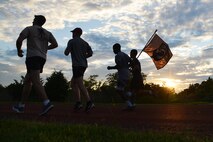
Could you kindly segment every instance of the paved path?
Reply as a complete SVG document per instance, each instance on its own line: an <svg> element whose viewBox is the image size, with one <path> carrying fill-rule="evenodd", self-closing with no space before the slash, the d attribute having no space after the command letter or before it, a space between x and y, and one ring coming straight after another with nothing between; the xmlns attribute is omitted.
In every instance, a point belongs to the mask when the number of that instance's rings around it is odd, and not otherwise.
<svg viewBox="0 0 213 142"><path fill-rule="evenodd" d="M41 117L37 116L41 109L40 103L36 104L32 103L27 104L25 114L17 114L11 111L12 103L0 103L0 119L6 119L11 118L36 121L53 122L58 122L75 124L77 123L101 125L118 126L127 129L145 131L151 130L158 131L164 131L172 133L186 133L184 132L195 134L208 136L213 137L213 105L209 104L189 105L178 104L154 105L137 105L136 109L130 112L122 111L122 107L119 105L99 105L97 104L95 109L88 113L86 113L82 110L83 111L77 113L72 111L72 105L70 104L56 103L54 109L49 112L46 116Z"/></svg>

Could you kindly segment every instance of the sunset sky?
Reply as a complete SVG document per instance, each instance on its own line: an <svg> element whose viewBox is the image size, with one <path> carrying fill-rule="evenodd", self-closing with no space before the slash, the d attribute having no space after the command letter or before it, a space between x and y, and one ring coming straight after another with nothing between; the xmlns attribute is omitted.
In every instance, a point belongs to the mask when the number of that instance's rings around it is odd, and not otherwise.
<svg viewBox="0 0 213 142"><path fill-rule="evenodd" d="M148 40L155 30L158 29L158 35L168 43L173 55L168 64L163 68L159 70L156 69L152 60L146 53L142 53L139 59L142 67L142 72L148 75L146 82L151 82L172 87L178 92L188 87L189 84L200 83L209 77L213 78L213 0L153 0L151 1L143 0L54 0L0 0L0 84L7 86L15 79L19 81L21 75L25 75L26 71L25 66L25 58L20 58L17 56L15 42L20 32L27 26L31 25L35 15L44 15L48 21L43 27L51 31L56 38L59 44L58 48L48 52L48 58L42 76L44 80L55 70L57 71L61 70L69 81L72 75L71 68L71 61L70 57L65 57L63 53L68 41L71 37L70 30L80 26L83 30L82 38L86 40L91 46L94 52L93 57L89 58L89 67L85 74L85 79L90 75L99 75L99 80L105 80L107 74L116 72L113 70L107 70L107 66L114 65L114 54L112 51L112 45L117 42L121 44L123 51L128 54L132 48L141 51ZM26 54L26 42L24 42L23 49Z"/></svg>

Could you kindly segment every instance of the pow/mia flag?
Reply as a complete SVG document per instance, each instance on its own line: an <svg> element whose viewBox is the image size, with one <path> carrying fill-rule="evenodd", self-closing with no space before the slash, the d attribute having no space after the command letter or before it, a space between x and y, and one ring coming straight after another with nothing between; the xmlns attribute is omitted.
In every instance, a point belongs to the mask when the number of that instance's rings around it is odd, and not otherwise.
<svg viewBox="0 0 213 142"><path fill-rule="evenodd" d="M158 70L164 67L169 61L173 55L169 48L168 44L161 39L156 33L153 38L151 40L143 50L145 52L151 57L155 65Z"/></svg>

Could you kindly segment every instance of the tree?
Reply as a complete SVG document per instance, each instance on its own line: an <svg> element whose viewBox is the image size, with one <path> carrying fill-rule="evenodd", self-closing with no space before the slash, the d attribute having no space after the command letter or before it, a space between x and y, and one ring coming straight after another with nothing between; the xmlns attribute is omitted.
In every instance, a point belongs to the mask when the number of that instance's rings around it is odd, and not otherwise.
<svg viewBox="0 0 213 142"><path fill-rule="evenodd" d="M196 93L197 93L197 95L201 98L203 99L201 100L208 101L213 101L213 79L211 79L210 77L205 81L204 81L200 84L199 88Z"/></svg>
<svg viewBox="0 0 213 142"><path fill-rule="evenodd" d="M161 103L165 103L169 102L172 97L174 97L175 93L175 90L172 88L167 87L163 86L158 85L160 84L148 83L149 84L145 84L144 89L143 87L142 93L137 96L141 95L140 96L142 97L137 99L140 100L144 102L148 102L145 100L142 99L149 99L150 102ZM146 92L149 90L151 90L152 93ZM146 97L143 97L144 96Z"/></svg>
<svg viewBox="0 0 213 142"><path fill-rule="evenodd" d="M113 103L122 102L122 100L120 96L116 91L115 87L117 86L117 80L118 74L117 72L115 73L110 73L106 75L106 81L102 84L101 89L100 87L101 92L100 96L102 100L100 101L104 102Z"/></svg>
<svg viewBox="0 0 213 142"><path fill-rule="evenodd" d="M2 85L1 83L0 85L0 92L1 92L5 89Z"/></svg>
<svg viewBox="0 0 213 142"><path fill-rule="evenodd" d="M11 97L12 95L12 99L15 100L19 100L21 97L22 90L23 86L24 78L25 77L21 76L21 80L20 81L14 80L14 83L12 83L6 87L6 89L8 92Z"/></svg>
<svg viewBox="0 0 213 142"><path fill-rule="evenodd" d="M143 78L143 82L146 83L147 74L146 74L142 72L141 74Z"/></svg>
<svg viewBox="0 0 213 142"><path fill-rule="evenodd" d="M97 80L98 75L90 75L90 77L86 80L84 80L85 85L89 92L92 91L99 90L101 86L102 82L101 84L101 81L97 81L96 78Z"/></svg>
<svg viewBox="0 0 213 142"><path fill-rule="evenodd" d="M186 89L185 89L179 93L177 94L177 98L182 101L188 101L186 102L195 101L202 101L213 102L213 79L209 77L205 82L204 80L201 84L197 83L188 85L190 86Z"/></svg>
<svg viewBox="0 0 213 142"><path fill-rule="evenodd" d="M105 85L113 87L116 86L117 80L118 75L117 72L115 73L110 73L106 75L106 78Z"/></svg>
<svg viewBox="0 0 213 142"><path fill-rule="evenodd" d="M64 76L62 72L63 71L54 71L51 75L51 76L46 79L48 81L45 83L45 87L47 94L50 99L50 100L55 101L65 101L67 99L69 92L69 84L67 80Z"/></svg>
<svg viewBox="0 0 213 142"><path fill-rule="evenodd" d="M123 102L123 101L116 91L115 87L117 86L117 78L118 76L117 72L115 73L110 73L106 75L106 81L102 84L100 88L101 92L99 96L99 100L103 102L111 102L109 103ZM146 75L143 73L141 73L144 81L146 80L147 75ZM133 76L130 76L130 80L131 78Z"/></svg>

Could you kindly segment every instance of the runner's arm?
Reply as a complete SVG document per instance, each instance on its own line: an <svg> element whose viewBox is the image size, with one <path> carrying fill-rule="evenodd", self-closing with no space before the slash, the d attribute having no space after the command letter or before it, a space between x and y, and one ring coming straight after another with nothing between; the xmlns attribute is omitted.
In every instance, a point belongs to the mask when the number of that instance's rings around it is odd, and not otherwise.
<svg viewBox="0 0 213 142"><path fill-rule="evenodd" d="M58 44L56 40L52 34L51 33L50 39L49 43L50 41L50 45L48 46L48 50L54 49L54 48L58 47Z"/></svg>
<svg viewBox="0 0 213 142"><path fill-rule="evenodd" d="M21 37L21 33L16 42L17 54L19 57L23 57L23 50L21 49L22 45L22 43L25 38L24 39L22 35Z"/></svg>

